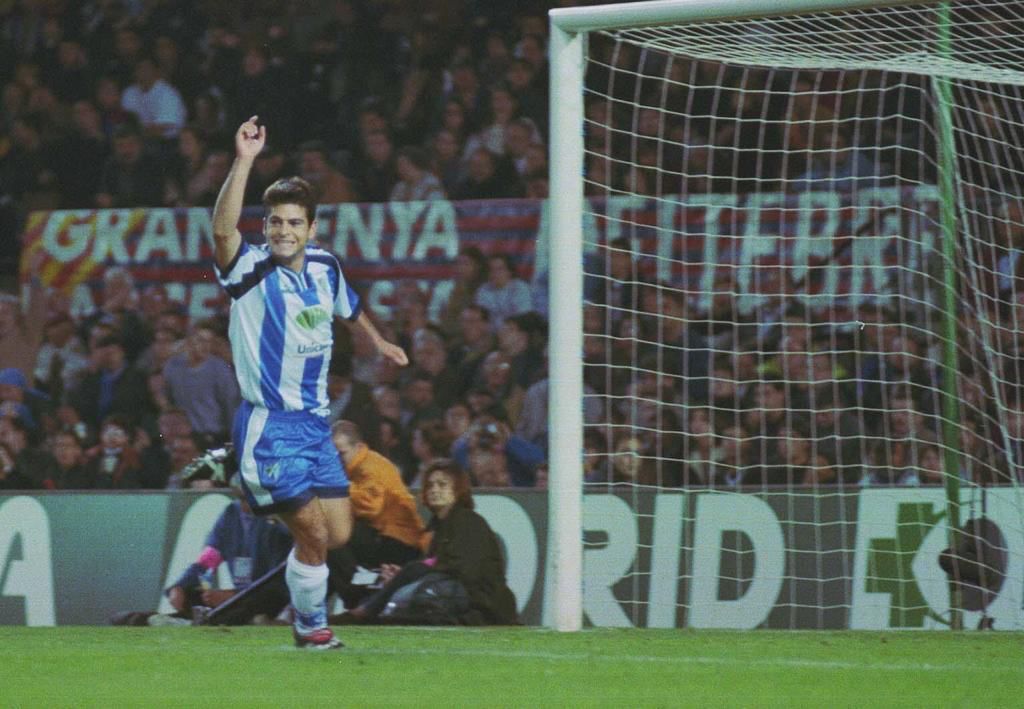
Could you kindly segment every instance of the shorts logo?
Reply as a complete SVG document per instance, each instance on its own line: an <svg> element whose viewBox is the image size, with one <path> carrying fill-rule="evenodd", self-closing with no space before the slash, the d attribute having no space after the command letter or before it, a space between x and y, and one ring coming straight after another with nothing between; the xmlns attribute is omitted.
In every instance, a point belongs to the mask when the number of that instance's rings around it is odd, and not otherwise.
<svg viewBox="0 0 1024 709"><path fill-rule="evenodd" d="M305 329L312 330L322 323L330 319L330 314L322 307L318 305L308 307L301 311L296 317L296 323L301 327Z"/></svg>
<svg viewBox="0 0 1024 709"><path fill-rule="evenodd" d="M264 470L264 478L269 481L273 481L278 477L279 471L279 462L275 462L266 466Z"/></svg>

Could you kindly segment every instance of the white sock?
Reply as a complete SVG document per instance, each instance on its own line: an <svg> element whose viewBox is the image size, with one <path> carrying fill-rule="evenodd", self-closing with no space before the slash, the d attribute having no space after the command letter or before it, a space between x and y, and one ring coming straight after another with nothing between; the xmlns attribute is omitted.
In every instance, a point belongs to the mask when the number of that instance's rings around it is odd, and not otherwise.
<svg viewBox="0 0 1024 709"><path fill-rule="evenodd" d="M303 631L315 630L327 626L326 599L328 572L326 563L315 566L306 564L296 559L294 547L288 556L285 576L295 614L295 624Z"/></svg>

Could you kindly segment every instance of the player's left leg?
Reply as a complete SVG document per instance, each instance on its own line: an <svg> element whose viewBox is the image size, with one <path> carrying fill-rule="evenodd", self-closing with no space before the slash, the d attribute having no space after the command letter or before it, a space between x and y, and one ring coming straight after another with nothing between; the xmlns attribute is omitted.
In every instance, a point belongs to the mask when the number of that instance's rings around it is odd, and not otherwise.
<svg viewBox="0 0 1024 709"><path fill-rule="evenodd" d="M327 626L327 615L326 600L328 573L325 561L329 534L327 520L321 500L314 498L300 508L280 515L295 539L295 546L288 556L285 574L295 615L293 629L296 644L300 647L315 649L334 649L342 646Z"/></svg>
<svg viewBox="0 0 1024 709"><path fill-rule="evenodd" d="M328 550L340 547L347 544L352 535L353 521L350 499L346 497L339 498L320 498L321 506L325 516L328 534L327 543Z"/></svg>

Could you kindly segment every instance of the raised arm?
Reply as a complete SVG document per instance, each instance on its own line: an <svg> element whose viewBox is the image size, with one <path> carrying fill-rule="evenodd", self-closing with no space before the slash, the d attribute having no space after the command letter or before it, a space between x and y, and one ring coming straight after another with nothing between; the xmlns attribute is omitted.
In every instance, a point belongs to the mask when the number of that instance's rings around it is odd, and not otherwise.
<svg viewBox="0 0 1024 709"><path fill-rule="evenodd" d="M235 136L236 157L229 173L219 193L213 212L213 229L215 245L215 260L219 268L226 269L235 257L241 245L241 235L237 228L242 209L246 184L255 158L264 147L266 139L266 127L256 125L257 116L254 116L240 126Z"/></svg>
<svg viewBox="0 0 1024 709"><path fill-rule="evenodd" d="M409 361L405 351L399 346L389 342L381 335L367 315L365 311L361 311L354 322L350 322L350 326L359 328L368 336L378 352L397 364L401 366L406 366Z"/></svg>

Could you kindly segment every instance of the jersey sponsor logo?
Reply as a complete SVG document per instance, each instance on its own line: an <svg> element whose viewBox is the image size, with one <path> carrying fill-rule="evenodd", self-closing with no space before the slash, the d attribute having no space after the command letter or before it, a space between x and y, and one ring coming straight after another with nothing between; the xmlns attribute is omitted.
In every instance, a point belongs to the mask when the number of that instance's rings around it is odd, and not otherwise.
<svg viewBox="0 0 1024 709"><path fill-rule="evenodd" d="M318 354L330 349L332 345L329 343L318 343L320 344L302 345L297 346L297 354L302 355L313 355Z"/></svg>
<svg viewBox="0 0 1024 709"><path fill-rule="evenodd" d="M330 314L322 307L318 305L305 308L296 316L295 320L298 325L305 329L312 330L322 323L330 319Z"/></svg>

